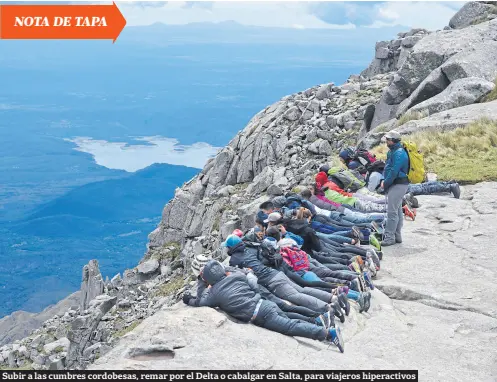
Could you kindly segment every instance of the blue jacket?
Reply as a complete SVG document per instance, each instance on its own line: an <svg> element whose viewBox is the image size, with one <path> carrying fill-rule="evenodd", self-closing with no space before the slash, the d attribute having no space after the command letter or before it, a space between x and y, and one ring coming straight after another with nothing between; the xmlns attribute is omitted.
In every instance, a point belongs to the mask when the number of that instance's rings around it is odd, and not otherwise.
<svg viewBox="0 0 497 382"><path fill-rule="evenodd" d="M397 179L402 179L407 184L407 175L408 171L409 163L408 155L406 151L399 142L392 146L389 151L387 155L386 165L384 171L384 189L385 191L392 186Z"/></svg>

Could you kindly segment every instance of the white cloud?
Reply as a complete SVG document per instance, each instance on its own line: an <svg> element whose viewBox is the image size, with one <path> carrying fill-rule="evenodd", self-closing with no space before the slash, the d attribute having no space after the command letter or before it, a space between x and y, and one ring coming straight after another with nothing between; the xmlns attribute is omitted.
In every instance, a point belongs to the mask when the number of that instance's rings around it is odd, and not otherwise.
<svg viewBox="0 0 497 382"><path fill-rule="evenodd" d="M379 15L386 20L375 20L371 26L376 27L380 27L397 25L401 25L414 28L423 28L431 30L443 29L448 23L451 18L457 11L454 3L446 4L443 2L415 2L399 1L397 2L387 2L381 5L379 9Z"/></svg>
<svg viewBox="0 0 497 382"><path fill-rule="evenodd" d="M155 136L151 137L134 138L138 141L142 141L148 143L143 145L137 144L130 145L124 142L110 142L103 140L97 140L87 137L79 137L65 140L77 144L75 150L91 154L97 164L112 169L119 169L132 172L145 168L155 163L164 163L176 165L182 165L197 168L203 168L207 160L215 155L219 149L206 143L195 143L189 146L180 145L176 139Z"/></svg>
<svg viewBox="0 0 497 382"><path fill-rule="evenodd" d="M321 28L326 29L348 29L360 26L384 27L398 25L409 27L419 27L433 30L443 28L465 2L420 2L408 1L374 2L263 2L256 1L222 2L151 2L151 6L144 6L143 2L121 1L118 5L126 18L128 25L150 25L158 22L174 25L180 25L203 22L218 23L228 21L234 21L243 25L267 27L279 27L303 29Z"/></svg>

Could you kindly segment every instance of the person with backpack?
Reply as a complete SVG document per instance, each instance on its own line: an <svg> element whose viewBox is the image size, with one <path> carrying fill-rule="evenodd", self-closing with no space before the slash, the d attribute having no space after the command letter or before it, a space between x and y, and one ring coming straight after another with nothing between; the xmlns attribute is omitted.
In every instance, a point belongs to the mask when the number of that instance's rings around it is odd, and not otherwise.
<svg viewBox="0 0 497 382"><path fill-rule="evenodd" d="M384 172L384 179L380 186L385 192L387 196L387 217L384 237L382 242L382 246L389 246L402 242L402 237L401 232L403 224L403 219L402 202L409 185L409 180L408 176L409 170L409 157L401 142L401 136L397 131L393 130L385 134L386 143L389 149Z"/></svg>
<svg viewBox="0 0 497 382"><path fill-rule="evenodd" d="M323 341L329 341L339 348L340 352L344 353L344 344L339 328L320 326L296 319L291 319L273 302L262 298L256 286L252 286L243 272L227 272L223 265L215 260L210 260L203 268L198 280L197 298L185 293L182 301L189 306L198 307L204 306L214 308L218 307L231 316L243 322L251 322L258 326L286 335L303 337Z"/></svg>

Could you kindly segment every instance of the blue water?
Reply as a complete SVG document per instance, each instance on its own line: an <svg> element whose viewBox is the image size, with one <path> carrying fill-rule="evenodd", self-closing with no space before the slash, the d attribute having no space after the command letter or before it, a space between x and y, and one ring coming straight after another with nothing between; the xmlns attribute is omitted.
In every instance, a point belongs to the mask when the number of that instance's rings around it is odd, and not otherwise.
<svg viewBox="0 0 497 382"><path fill-rule="evenodd" d="M149 44L132 41L124 36L115 44L100 41L76 42L0 41L0 214L0 317L16 310L39 311L80 287L82 266L94 258L98 259L105 277L134 266L144 253L148 235L159 222L163 205L173 196L175 188L192 177L200 169L166 164L153 166L134 173L98 165L90 154L76 151L75 143L65 140L79 137L135 144L138 137L157 136L177 139L182 146L202 142L221 148L261 109L286 95L326 82L342 83L351 74L360 72L369 62L370 52L355 46L334 48L332 42L316 44L268 43L202 43Z"/></svg>

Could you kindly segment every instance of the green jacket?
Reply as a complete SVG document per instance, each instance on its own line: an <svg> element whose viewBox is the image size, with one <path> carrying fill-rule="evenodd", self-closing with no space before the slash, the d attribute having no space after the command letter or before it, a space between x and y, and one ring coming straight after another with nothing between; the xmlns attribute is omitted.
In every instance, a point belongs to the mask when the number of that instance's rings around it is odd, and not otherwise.
<svg viewBox="0 0 497 382"><path fill-rule="evenodd" d="M336 203L348 205L354 207L357 200L355 197L348 197L341 194L335 191L329 189L325 191L325 194L326 198Z"/></svg>

